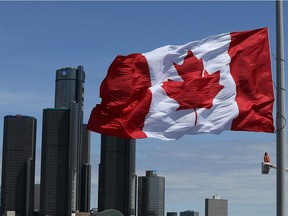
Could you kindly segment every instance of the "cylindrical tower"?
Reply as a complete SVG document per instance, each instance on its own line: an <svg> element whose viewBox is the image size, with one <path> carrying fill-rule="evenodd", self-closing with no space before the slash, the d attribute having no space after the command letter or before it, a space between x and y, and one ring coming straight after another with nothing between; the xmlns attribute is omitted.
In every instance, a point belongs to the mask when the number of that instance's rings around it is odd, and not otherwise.
<svg viewBox="0 0 288 216"><path fill-rule="evenodd" d="M84 89L85 77L85 73L83 69L83 66L78 66L78 68L73 68L67 67L60 69L59 68L56 72L56 76L55 95L55 108L59 108L63 107L70 108L70 104L73 103L79 103L82 107L84 103ZM83 112L83 109L80 110Z"/></svg>
<svg viewBox="0 0 288 216"><path fill-rule="evenodd" d="M138 180L138 216L164 216L165 206L165 178L160 176L157 176L157 171L153 170L148 170L150 171L146 171L146 176L139 177Z"/></svg>
<svg viewBox="0 0 288 216"><path fill-rule="evenodd" d="M82 209L81 205L82 201L81 181L82 157L83 152L82 149L83 141L87 139L85 136L83 140L83 124L84 96L85 73L82 65L75 68L67 67L56 70L55 93L55 108L66 108L70 109L70 128L69 151L69 185L68 183L71 199L71 207L72 211L76 211ZM85 191L84 194L91 193L86 191ZM84 149L91 150L84 146ZM87 206L87 202L82 205ZM86 158L87 153L84 153ZM89 136L86 132L85 135Z"/></svg>
<svg viewBox="0 0 288 216"><path fill-rule="evenodd" d="M35 118L27 116L18 115L14 116L9 115L4 117L3 145L2 168L2 174L1 205L3 214L7 211L15 211L16 215L29 216L33 214L34 186L35 164L36 131L36 126L37 122Z"/></svg>
<svg viewBox="0 0 288 216"><path fill-rule="evenodd" d="M133 182L135 175L135 145L136 141L133 139L127 139L115 137L111 136L101 135L101 157L99 167L99 178L98 201L98 210L103 211L107 209L116 209L126 216L135 215L135 206L132 206L134 202L135 196L135 183Z"/></svg>
<svg viewBox="0 0 288 216"><path fill-rule="evenodd" d="M40 197L40 216L53 215L71 216L71 206L70 191L67 185L71 184L69 180L70 176L68 175L69 161L69 140L70 110L66 108L53 108L49 109L44 109L43 112L42 143L41 166L41 174Z"/></svg>

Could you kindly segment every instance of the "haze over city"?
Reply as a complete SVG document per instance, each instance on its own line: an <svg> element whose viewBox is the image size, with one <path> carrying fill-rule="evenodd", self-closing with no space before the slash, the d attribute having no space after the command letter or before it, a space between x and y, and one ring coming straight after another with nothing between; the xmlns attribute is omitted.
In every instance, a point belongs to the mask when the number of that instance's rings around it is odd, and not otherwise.
<svg viewBox="0 0 288 216"><path fill-rule="evenodd" d="M43 109L54 106L55 82L55 72L58 68L83 66L86 73L84 111L84 123L87 123L92 108L102 101L99 97L99 87L113 59L118 55L127 55L131 53L143 53L168 44L182 44L225 32L238 31L267 27L269 31L273 77L274 83L276 75L275 58L276 52L275 1L269 1L221 1L141 2L136 1L130 2L100 2L96 1L76 2L0 2L0 66L1 70L0 89L0 110L2 121L5 115L23 114L35 117L38 121L37 134L36 183L40 183L40 168L42 120ZM273 169L268 175L261 175L261 163L265 152L270 152L271 162L276 163L276 135L272 133L234 132L226 131L219 135L188 135L176 141L163 141L155 139L139 139L136 144L136 175L144 176L146 170L157 170L159 175L166 178L166 195L165 211L175 211L194 210L204 215L205 198L210 198L214 195L219 195L229 201L228 205L229 215L236 216L252 215L257 216L265 216L276 215L276 173ZM100 160L100 135L92 132L91 149L92 180L91 199L91 207L97 207L98 175L98 164ZM287 1L284 1L284 22L287 15ZM0 126L0 137L3 137L3 122ZM284 23L285 30L288 24ZM287 42L284 49L287 50ZM0 146L2 151L2 140Z"/></svg>

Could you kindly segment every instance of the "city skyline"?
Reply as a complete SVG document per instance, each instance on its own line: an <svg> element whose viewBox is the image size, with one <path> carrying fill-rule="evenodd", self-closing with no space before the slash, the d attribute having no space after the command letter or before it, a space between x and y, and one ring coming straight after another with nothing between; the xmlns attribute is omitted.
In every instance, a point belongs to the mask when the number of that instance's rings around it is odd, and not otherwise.
<svg viewBox="0 0 288 216"><path fill-rule="evenodd" d="M7 115L21 114L35 117L37 121L36 175L35 184L40 182L40 166L42 109L53 106L55 69L67 66L84 65L86 74L84 113L84 123L87 123L91 111L95 104L100 102L99 87L107 72L109 65L118 54L125 55L136 52L146 52L167 44L181 44L224 32L247 30L268 26L271 46L271 57L275 56L275 2L269 1L257 2L216 2L211 2L20 2L0 2L0 56L1 60L0 65L2 72L0 95L1 103L0 113L2 119ZM239 216L243 215L266 216L276 214L276 172L272 169L268 175L261 175L261 164L264 152L269 152L272 163L276 161L275 134L240 132L227 132L218 135L204 135L186 136L179 140L167 142L154 139L145 139L137 140L136 149L136 172L138 176L144 175L146 170L157 170L166 180L165 212L181 211L192 209L204 214L204 199L215 193L229 200L229 215ZM91 208L97 207L98 165L100 158L100 134L91 133L91 155L92 175ZM273 80L275 80L275 59L271 58L273 67ZM284 17L287 16L287 2L284 2ZM0 135L2 138L3 128L1 123ZM284 29L288 29L285 22Z"/></svg>

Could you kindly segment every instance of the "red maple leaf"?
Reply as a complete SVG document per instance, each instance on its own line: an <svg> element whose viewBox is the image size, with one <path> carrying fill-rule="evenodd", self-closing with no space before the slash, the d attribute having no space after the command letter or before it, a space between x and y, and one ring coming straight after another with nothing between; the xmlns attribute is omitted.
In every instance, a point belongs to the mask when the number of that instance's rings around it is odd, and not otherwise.
<svg viewBox="0 0 288 216"><path fill-rule="evenodd" d="M187 55L184 59L183 65L178 65L173 63L179 75L182 77L183 81L175 81L168 79L169 80L164 82L162 87L166 92L168 96L176 100L179 104L178 110L188 109L205 108L210 109L213 105L213 100L223 87L223 86L219 84L220 75L220 71L215 72L210 75L208 73L204 68L202 59L198 60L193 54L192 51L188 51Z"/></svg>

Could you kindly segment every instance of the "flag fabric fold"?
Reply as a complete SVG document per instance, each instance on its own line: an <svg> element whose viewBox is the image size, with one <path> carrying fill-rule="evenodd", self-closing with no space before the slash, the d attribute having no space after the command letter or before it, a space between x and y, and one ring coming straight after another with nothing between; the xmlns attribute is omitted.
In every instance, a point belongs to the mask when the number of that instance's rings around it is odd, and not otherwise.
<svg viewBox="0 0 288 216"><path fill-rule="evenodd" d="M274 132L273 115L272 116L274 98L270 57L269 41L267 28L238 32L233 32L216 35L182 45L168 45L146 53L138 53L125 56L117 56L110 66L106 76L100 87L101 104L97 104L91 113L87 128L98 133L125 138L144 138L149 137L167 140L179 139L186 134L210 133L219 134L224 130L264 132Z"/></svg>

